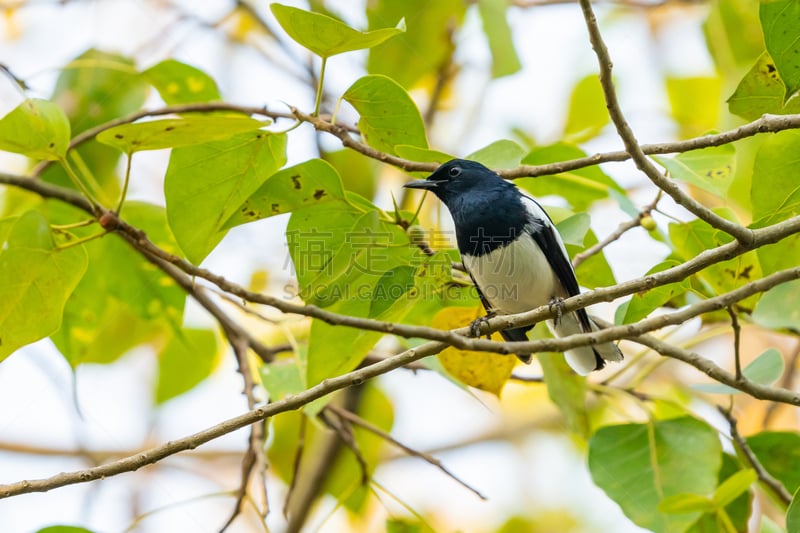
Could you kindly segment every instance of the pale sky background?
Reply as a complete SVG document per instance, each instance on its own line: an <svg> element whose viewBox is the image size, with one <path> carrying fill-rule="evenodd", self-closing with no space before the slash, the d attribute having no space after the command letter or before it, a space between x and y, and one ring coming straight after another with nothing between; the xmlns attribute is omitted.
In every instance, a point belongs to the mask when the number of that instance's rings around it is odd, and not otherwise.
<svg viewBox="0 0 800 533"><path fill-rule="evenodd" d="M66 363L47 340L25 347L0 365L0 442L72 449L133 449L188 435L246 410L232 356L207 382L153 412L150 393L156 362L147 349L136 350L110 366L84 365L77 370L77 396L83 418L77 417L72 399L72 376ZM34 96L49 97L60 66L89 47L135 55L142 69L171 56L199 67L215 77L226 100L249 105L275 105L286 99L301 108L312 109L313 94L251 50L225 42L216 32L186 21L163 37L159 35L174 21L155 17L157 2L117 0L69 2L66 6L34 1L0 23L0 60L34 88ZM510 514L562 508L584 518L587 532L640 532L590 480L583 452L562 434L540 431L512 443L489 442L439 454L446 467L490 497L486 503L418 459L400 459L378 469L374 478L416 510L440 509L455 531L497 528ZM462 156L506 135L510 124L524 125L542 143L558 140L570 91L576 81L597 69L577 4L511 11L510 23L524 71L492 83L485 94L475 88L484 87L490 57L475 9L458 35L460 61L466 66L457 91L457 111L484 103L470 136L450 135L446 129L459 124L442 119L432 134L433 146ZM185 469L193 463L179 455L165 462L166 468L147 468L103 481L0 500L0 532L31 532L49 524L80 524L100 532L122 532L137 514L168 507L139 522L135 532L217 531L233 508L232 497L197 498L238 487L239 460L227 461L222 467L206 464L207 478ZM673 12L657 41L653 41L642 11L597 8L614 61L624 111L641 142L667 141L675 136L661 79L664 74L683 76L713 72L700 27L706 8L700 7ZM447 446L512 422L496 400L486 395L470 396L433 373L396 372L379 380L396 407L393 434L404 443L423 450ZM203 265L245 284L254 268L281 271L285 262L285 215L235 229ZM0 483L42 477L89 466L83 458L46 457L0 452ZM634 238L631 244L610 246L612 265L619 281L639 276L666 254L648 238ZM131 197L163 203L160 178L169 155L164 151L136 155ZM358 77L361 54L349 54L331 59L327 88L338 95ZM290 165L309 158L313 132L306 126L290 134ZM625 218L610 202L593 214L592 226L601 238ZM231 1L180 2L186 9L212 21L230 8ZM239 452L244 450L247 432L243 430L201 448ZM643 183L630 164L604 167L623 187ZM584 147L589 153L619 148L621 144L612 129ZM0 115L9 111L20 99L5 80L0 80ZM281 531L282 488L271 484L273 531ZM251 513L231 526L230 532L259 531ZM1 168L24 173L22 159L0 153ZM320 531L347 531L340 512L328 520ZM343 12L363 16L360 2L330 2ZM187 321L210 324L203 312L189 305ZM652 189L632 195L639 206L652 199ZM270 290L277 293L288 275L275 274ZM509 385L505 395L512 397L532 386ZM22 31L20 39L10 39L11 22ZM393 513L405 515L399 505L388 503ZM377 196L388 207L388 190ZM266 2L260 2L259 11L267 15ZM132 487L139 489L138 499L132 499ZM663 206L682 217L682 211Z"/></svg>

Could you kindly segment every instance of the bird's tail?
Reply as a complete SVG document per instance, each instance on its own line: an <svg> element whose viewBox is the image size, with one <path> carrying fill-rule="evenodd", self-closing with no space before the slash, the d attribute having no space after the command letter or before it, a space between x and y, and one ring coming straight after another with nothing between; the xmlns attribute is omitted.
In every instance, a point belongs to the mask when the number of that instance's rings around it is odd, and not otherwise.
<svg viewBox="0 0 800 533"><path fill-rule="evenodd" d="M586 375L593 371L603 368L606 361L621 361L624 357L615 343L607 343L580 347L565 351L565 357L571 368L581 375ZM563 314L555 327L550 320L551 329L559 337L564 337L569 335L587 332L575 312ZM593 320L587 316L586 323L590 324L593 331L601 329Z"/></svg>

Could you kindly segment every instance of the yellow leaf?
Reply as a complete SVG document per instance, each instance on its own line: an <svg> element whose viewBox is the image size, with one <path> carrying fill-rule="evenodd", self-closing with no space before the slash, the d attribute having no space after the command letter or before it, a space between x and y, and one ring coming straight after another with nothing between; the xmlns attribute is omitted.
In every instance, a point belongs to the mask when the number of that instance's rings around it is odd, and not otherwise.
<svg viewBox="0 0 800 533"><path fill-rule="evenodd" d="M464 384L486 391L499 396L503 387L508 380L517 361L516 356L464 350L453 347L448 347L437 356L447 372ZM432 321L432 326L441 329L452 329L466 326L484 314L483 308L449 307L437 312ZM500 333L492 333L492 340L503 341Z"/></svg>

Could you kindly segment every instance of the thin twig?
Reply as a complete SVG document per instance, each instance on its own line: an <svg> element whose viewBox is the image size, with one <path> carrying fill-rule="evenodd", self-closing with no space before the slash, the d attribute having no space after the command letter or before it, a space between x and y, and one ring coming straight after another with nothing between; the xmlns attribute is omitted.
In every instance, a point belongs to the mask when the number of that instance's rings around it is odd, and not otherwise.
<svg viewBox="0 0 800 533"><path fill-rule="evenodd" d="M691 306L679 312L649 319L638 324L622 326L600 332L572 336L564 339L546 339L516 344L466 338L469 328L446 331L428 327L400 324L338 314L310 305L296 304L279 298L251 292L207 270L195 266L183 259L159 248L147 239L143 232L118 219L114 229L137 250L175 279L177 272L166 267L174 265L193 277L199 277L210 281L223 290L253 302L272 306L286 313L293 313L320 319L330 324L383 332L406 337L416 337L443 342L464 349L511 353L516 349L535 351L559 351L591 342L604 342L641 334L670 324L670 320L685 319L710 311L721 309L747 295L752 295L794 278L798 269L790 269L750 283L734 291ZM561 306L565 313L601 301L611 301L622 296L681 280L712 264L735 257L749 250L777 242L800 231L800 215L793 218L753 232L754 240L746 245L737 241L703 252L691 260L661 272L606 288L599 289L565 299ZM36 192L43 196L58 198L88 211L92 208L82 197L73 191L28 178L0 173L0 183L5 183ZM487 331L513 328L538 322L551 316L552 312L547 305L528 312L489 319ZM194 292L194 283L188 278L178 276L181 286L188 286ZM275 356L265 347L251 343L254 350L267 350L268 357ZM787 403L793 403L796 395L791 396Z"/></svg>
<svg viewBox="0 0 800 533"><path fill-rule="evenodd" d="M753 239L752 230L730 221L713 212L683 192L678 185L659 171L641 148L632 130L624 117L617 97L612 75L612 62L597 23L590 0L579 0L589 34L590 40L598 60L600 81L604 94L608 111L626 150L638 168L660 189L667 193L676 202L713 227L731 235L740 243L749 244Z"/></svg>
<svg viewBox="0 0 800 533"><path fill-rule="evenodd" d="M361 473L361 484L366 486L369 482L369 469L368 464L362 453L356 441L350 421L340 415L336 409L329 404L320 412L319 416L325 425L337 434L342 443L348 447L356 459ZM331 415L337 418L332 420Z"/></svg>
<svg viewBox="0 0 800 533"><path fill-rule="evenodd" d="M735 374L737 381L743 378L741 363L740 344L741 346L741 327L739 323L738 316L732 305L728 305L726 309L731 319L731 325L734 335L734 347L735 369Z"/></svg>
<svg viewBox="0 0 800 533"><path fill-rule="evenodd" d="M412 456L419 457L440 470L449 477L475 494L483 500L487 499L483 494L456 476L445 467L439 460L427 453L411 448L397 440L388 433L368 421L349 411L340 408L330 404L327 408L330 409L339 416L357 425L378 436Z"/></svg>
<svg viewBox="0 0 800 533"><path fill-rule="evenodd" d="M236 492L236 501L232 513L219 532L224 533L240 513L247 495L251 477L257 461L257 456L262 453L263 440L259 441L258 436L263 437L263 431L258 429L263 426L263 422L256 422L251 426L247 449L242 459L240 485ZM229 332L228 337L237 361L237 369L243 378L244 392L249 410L254 409L256 403L254 396L255 384L252 375L252 371L248 357L248 342L246 338L240 337L234 332Z"/></svg>
<svg viewBox="0 0 800 533"><path fill-rule="evenodd" d="M580 253L575 255L572 261L573 268L576 268L587 259L603 250L605 247L621 238L626 232L640 226L644 218L649 215L656 207L663 192L659 190L654 200L642 209L639 212L633 219L621 223L615 231L610 234L604 239Z"/></svg>
<svg viewBox="0 0 800 533"><path fill-rule="evenodd" d="M720 406L717 406L718 411L725 417L729 424L731 437L736 447L755 471L760 481L765 485L787 506L791 503L792 497L783 484L766 471L744 438L739 434L737 426L737 421L729 410Z"/></svg>

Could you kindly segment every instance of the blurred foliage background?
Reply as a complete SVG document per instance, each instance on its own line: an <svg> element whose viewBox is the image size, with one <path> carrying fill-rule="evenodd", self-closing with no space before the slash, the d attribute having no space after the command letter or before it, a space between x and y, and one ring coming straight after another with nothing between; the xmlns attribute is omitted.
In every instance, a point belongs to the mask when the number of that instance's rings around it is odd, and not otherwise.
<svg viewBox="0 0 800 533"><path fill-rule="evenodd" d="M451 157L467 157L514 176L516 184L542 201L564 237L582 287L593 290L673 269L734 240L677 204L627 161L608 112L579 5L545 0L429 0L311 1L288 6L264 1L3 1L0 98L0 336L0 483L11 483L99 465L189 435L263 403L279 401L331 378L422 345L421 340L331 325L310 317L304 303L343 315L445 329L464 326L483 312L457 262L451 223L439 204L400 187ZM543 354L528 368L505 356L447 348L439 354L320 400L135 472L39 494L22 494L0 500L2 531L488 531L502 533L568 531L800 531L800 449L795 380L800 343L800 281L790 281L653 333L659 340L700 362L691 365L630 341L620 343L627 360L584 379L572 374L559 354ZM619 326L696 305L779 273L797 279L800 125L800 0L639 1L597 2L599 26L609 45L622 110L649 155L687 194L726 219L756 230L783 231L776 243L717 259L677 281L594 306L592 311ZM711 365L743 369L742 393L703 374ZM136 228L185 271L176 276L146 252ZM786 116L786 124L759 129L735 130L765 114ZM784 404L756 398L752 383L783 391ZM599 160L540 170L600 153ZM730 137L711 144L706 135L730 131ZM197 265L237 285L220 282ZM540 325L531 338L549 335Z"/></svg>

